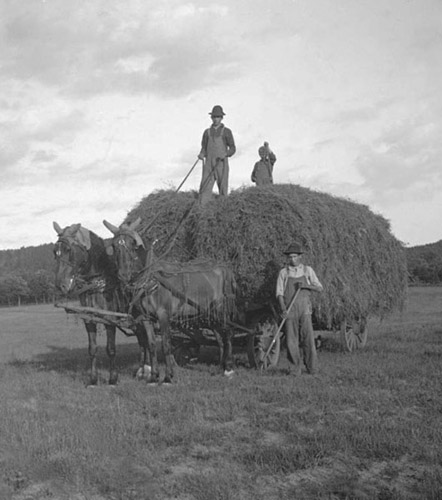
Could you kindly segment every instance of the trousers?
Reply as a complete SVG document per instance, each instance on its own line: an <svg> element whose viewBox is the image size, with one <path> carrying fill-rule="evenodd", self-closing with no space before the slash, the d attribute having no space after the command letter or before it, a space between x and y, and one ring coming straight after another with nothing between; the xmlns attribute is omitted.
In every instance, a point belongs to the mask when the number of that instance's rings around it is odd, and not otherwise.
<svg viewBox="0 0 442 500"><path fill-rule="evenodd" d="M200 203L203 205L209 201L212 195L213 187L216 181L220 196L227 196L228 190L229 167L227 157L223 160L219 160L208 158L203 165L202 177L199 194L200 198Z"/></svg>
<svg viewBox="0 0 442 500"><path fill-rule="evenodd" d="M312 309L309 290L301 290L285 322L285 327L287 346L287 353L288 359L293 365L296 376L302 373L302 364L304 364L308 373L313 374L317 372L318 366L317 354L314 339L314 334L312 322ZM296 290L295 283L304 280L296 278L288 278L287 284L284 297L287 307Z"/></svg>

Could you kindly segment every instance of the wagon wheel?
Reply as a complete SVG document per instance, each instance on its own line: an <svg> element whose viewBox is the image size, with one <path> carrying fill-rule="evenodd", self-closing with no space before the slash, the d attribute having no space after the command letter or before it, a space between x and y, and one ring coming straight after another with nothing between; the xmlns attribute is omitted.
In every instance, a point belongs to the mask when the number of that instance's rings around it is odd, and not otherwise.
<svg viewBox="0 0 442 500"><path fill-rule="evenodd" d="M343 349L348 352L352 352L358 349L365 347L367 340L368 335L367 318L361 318L359 319L355 319L351 321L344 320L341 324L340 332L341 342Z"/></svg>
<svg viewBox="0 0 442 500"><path fill-rule="evenodd" d="M173 350L173 355L176 362L178 366L182 367L190 363L191 360L195 360L198 357L199 347L192 344L183 343L176 346Z"/></svg>
<svg viewBox="0 0 442 500"><path fill-rule="evenodd" d="M280 335L276 340L269 354L263 362L264 357L271 343L278 328L276 321L272 317L268 317L263 321L259 322L256 328L256 334L250 335L248 339L247 352L250 366L255 368L262 367L266 369L272 366L277 366L280 355Z"/></svg>

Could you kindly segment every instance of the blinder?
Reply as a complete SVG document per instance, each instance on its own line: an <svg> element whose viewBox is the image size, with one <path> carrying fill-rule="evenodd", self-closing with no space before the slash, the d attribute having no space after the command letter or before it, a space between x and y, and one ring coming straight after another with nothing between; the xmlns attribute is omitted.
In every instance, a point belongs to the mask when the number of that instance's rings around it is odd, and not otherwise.
<svg viewBox="0 0 442 500"><path fill-rule="evenodd" d="M88 251L86 247L72 236L60 236L55 244L54 252L55 258L66 264L70 265L73 269L80 268L84 263L88 261ZM84 257L81 262L75 262L75 247L81 250ZM68 255L67 259L63 259L64 254ZM66 250L62 251L65 246Z"/></svg>

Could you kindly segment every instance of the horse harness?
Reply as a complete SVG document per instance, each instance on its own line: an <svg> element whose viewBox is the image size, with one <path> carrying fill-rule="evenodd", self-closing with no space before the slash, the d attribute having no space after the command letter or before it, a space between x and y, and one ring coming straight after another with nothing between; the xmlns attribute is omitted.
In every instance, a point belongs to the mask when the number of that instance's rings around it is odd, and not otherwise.
<svg viewBox="0 0 442 500"><path fill-rule="evenodd" d="M72 267L74 281L82 286L78 290L78 294L87 294L104 293L106 282L99 273L91 274L86 274L88 272L87 268L91 265L87 248L72 235L61 235L55 245L54 253L57 259L61 262ZM79 248L85 257L81 262L72 263L74 248ZM69 256L67 259L63 257L62 245L67 246ZM84 278L80 278L80 276L85 274L87 275Z"/></svg>

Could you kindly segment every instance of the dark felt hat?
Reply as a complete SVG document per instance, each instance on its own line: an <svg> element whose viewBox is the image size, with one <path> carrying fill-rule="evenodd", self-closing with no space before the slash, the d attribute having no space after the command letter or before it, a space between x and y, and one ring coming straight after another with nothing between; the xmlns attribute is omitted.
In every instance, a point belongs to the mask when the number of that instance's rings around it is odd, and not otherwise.
<svg viewBox="0 0 442 500"><path fill-rule="evenodd" d="M224 116L225 114L223 111L223 110L222 106L218 105L215 105L212 110L211 113L208 113L212 116Z"/></svg>
<svg viewBox="0 0 442 500"><path fill-rule="evenodd" d="M304 253L304 250L301 245L297 242L292 242L284 252L285 255L294 254L300 254Z"/></svg>

